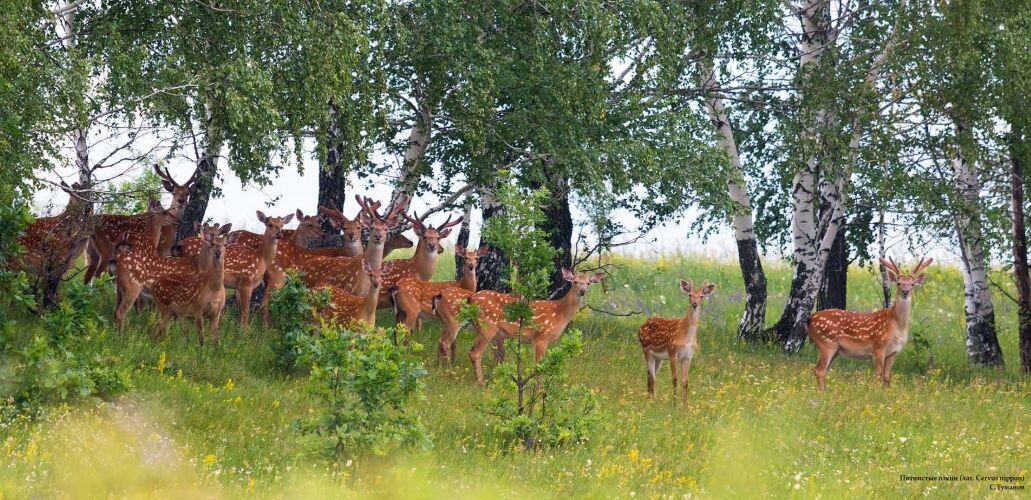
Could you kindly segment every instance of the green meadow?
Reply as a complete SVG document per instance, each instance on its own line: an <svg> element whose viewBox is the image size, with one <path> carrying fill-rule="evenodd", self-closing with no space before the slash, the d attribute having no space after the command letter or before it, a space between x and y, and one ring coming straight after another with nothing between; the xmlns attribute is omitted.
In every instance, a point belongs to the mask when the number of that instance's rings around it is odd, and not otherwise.
<svg viewBox="0 0 1031 500"><path fill-rule="evenodd" d="M271 347L278 333L255 324L245 331L237 327L235 308L225 313L220 344L199 348L191 321L180 321L163 341L153 341L147 331L157 320L152 309L131 313L131 326L121 335L109 327L101 340L133 374L133 389L112 400L95 399L47 408L35 418L8 411L0 421L0 498L167 497L231 497L316 498L334 497L441 498L545 497L646 498L865 497L1027 495L1026 491L998 493L989 488L1002 480L902 481L899 476L1025 476L1031 468L1031 382L1018 372L1015 308L1000 292L996 298L996 315L1007 366L1001 370L972 368L966 363L964 344L961 274L947 266L932 266L927 284L917 289L910 342L899 355L890 389L876 387L870 361L839 359L831 369L826 393L817 394L811 371L816 355L809 345L797 356L784 356L778 349L742 344L735 335L743 294L737 263L668 255L657 260L618 257L603 286L593 285L585 303L617 314L636 311L670 317L683 314L686 302L676 283L679 276L718 283L714 297L704 305L688 404L672 399L667 363L659 373L656 400L646 398L644 362L635 334L645 315L617 316L582 309L571 326L583 330L585 351L568 365L571 379L586 384L599 398L600 421L587 444L536 451L509 447L492 433L491 420L477 408L491 392L489 355L484 357L489 379L486 390L477 386L466 355L473 332L465 329L459 336L458 362L447 368L435 359L438 326L432 321L413 337L425 347L419 354L428 372L420 396L411 407L430 432L434 447L333 463L310 453L293 424L313 409L303 377L278 374ZM878 276L868 268L852 267L849 278L849 308L863 310L877 308L880 295ZM770 287L769 322L779 314L790 280L789 266L766 264ZM25 339L43 325L26 314L17 313ZM438 264L438 279L450 278L454 259L448 252ZM108 316L114 291L103 288L100 308ZM380 325L389 324L392 315L381 310Z"/></svg>

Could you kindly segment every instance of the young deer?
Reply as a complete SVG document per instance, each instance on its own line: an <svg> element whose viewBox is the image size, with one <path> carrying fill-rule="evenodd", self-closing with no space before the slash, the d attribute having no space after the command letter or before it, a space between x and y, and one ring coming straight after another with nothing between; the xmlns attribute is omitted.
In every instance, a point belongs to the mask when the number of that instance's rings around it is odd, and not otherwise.
<svg viewBox="0 0 1031 500"><path fill-rule="evenodd" d="M663 359L669 359L671 368L673 393L675 399L678 385L678 377L683 379L683 400L687 400L690 364L693 357L698 352L697 332L702 300L711 296L716 286L706 280L696 289L692 281L681 279L679 282L681 290L689 296L690 307L686 315L679 319L667 319L656 317L649 317L639 329L638 337L644 353L647 373L647 388L650 398L655 396L655 376Z"/></svg>
<svg viewBox="0 0 1031 500"><path fill-rule="evenodd" d="M413 211L413 218L404 213L405 218L412 224L413 230L419 239L414 255L410 258L393 260L384 263L383 276L384 286L380 295L380 307L390 307L390 298L386 291L398 285L401 280L408 277L414 277L424 281L429 281L434 273L439 254L444 251L439 242L450 234L453 227L461 224L464 217L460 216L457 220L452 222L450 216L440 227L425 226Z"/></svg>
<svg viewBox="0 0 1031 500"><path fill-rule="evenodd" d="M381 274L382 266L373 267L366 259L362 258L362 270L367 275L371 285L365 296L356 296L336 287L330 286L330 306L328 310L324 310L321 315L343 324L362 322L374 328L378 301L378 296L381 283Z"/></svg>
<svg viewBox="0 0 1031 500"><path fill-rule="evenodd" d="M886 267L889 280L897 285L896 300L890 307L868 313L862 313L836 309L829 309L813 313L807 324L808 335L820 355L813 371L820 391L825 390L827 370L839 353L852 358L873 358L874 370L883 387L890 385L891 371L896 356L908 339L908 331L911 312L911 297L914 287L923 283L927 275L918 273L932 263L933 259L923 257L911 272L904 273L893 260L879 260Z"/></svg>
<svg viewBox="0 0 1031 500"><path fill-rule="evenodd" d="M240 311L240 324L245 327L249 322L251 296L254 289L263 281L266 271L275 263L279 241L283 235L283 226L291 222L295 214L289 214L284 217L267 217L262 211L256 211L257 218L265 226L260 247L256 249L248 245L232 243L228 245L224 256L225 276L224 280L225 288L236 289L236 301ZM198 254L205 243L203 234L200 236L187 238L179 242L181 254L194 256ZM238 238L239 231L229 235L229 238Z"/></svg>
<svg viewBox="0 0 1031 500"><path fill-rule="evenodd" d="M169 275L156 280L150 288L158 309L160 318L158 329L158 338L163 337L167 329L167 321L174 316L189 316L195 320L200 345L204 345L204 323L207 319L211 340L217 343L220 319L225 300L224 275L224 252L228 233L231 228L231 223L221 227L217 223L208 231L204 231L205 248L201 251L200 268L190 273Z"/></svg>
<svg viewBox="0 0 1031 500"><path fill-rule="evenodd" d="M87 246L86 253L86 270L84 280L87 284L96 276L103 272L105 267L114 256L115 246L125 233L141 233L146 229L147 213L128 216L122 215L101 215L96 217L94 235ZM163 172L159 166L155 164L154 169L162 180L162 187L172 195L169 210L177 218L181 218L189 195L190 186L197 180L197 170L185 184L179 185L171 177L166 168ZM175 240L176 226L163 227L159 241L155 245L160 256L169 256Z"/></svg>
<svg viewBox="0 0 1031 500"><path fill-rule="evenodd" d="M74 183L70 186L62 181L59 186L69 195L69 201L62 213L55 216L37 218L25 228L24 232L18 237L18 241L24 252L11 261L10 268L24 270L31 275L47 273L46 269L52 265L54 261L70 254L76 258L88 241L89 229L89 219L90 203L82 198L83 187L78 183ZM78 242L79 247L66 254L68 247ZM63 256L54 255L57 253L65 254Z"/></svg>
<svg viewBox="0 0 1031 500"><path fill-rule="evenodd" d="M124 326L125 316L130 307L134 305L146 286L165 274L190 271L195 268L194 262L188 260L158 255L156 248L164 228L177 226L180 222L171 209L163 209L157 201L151 199L144 231L140 232L125 231L114 248L115 252L106 270L115 276L116 300L115 317L116 323L120 328Z"/></svg>
<svg viewBox="0 0 1031 500"><path fill-rule="evenodd" d="M456 245L455 249L456 255L464 256L464 271L460 280L444 282L428 282L415 277L408 277L401 279L393 290L389 291L393 300L396 319L398 323L404 322L408 331L415 329L421 331L421 322L423 317L432 318L436 316L433 309L434 298L447 288L460 288L468 291L470 295L476 291L476 269L478 258L488 251L486 244L478 250L466 250L462 245ZM450 340L442 328L440 340L440 350L437 354L444 352L444 347L450 344Z"/></svg>
<svg viewBox="0 0 1031 500"><path fill-rule="evenodd" d="M302 279L309 288L316 288L321 286L330 285L357 296L365 296L370 285L368 274L362 271L362 258L375 268L382 267L384 245L386 241L388 228L396 225L401 209L407 202L403 197L397 205L391 207L386 216L381 216L369 199L363 200L355 196L364 210L360 217L363 226L369 227L369 238L365 251L364 257L336 257L314 256L294 264L302 273Z"/></svg>
<svg viewBox="0 0 1031 500"><path fill-rule="evenodd" d="M477 292L470 297L470 301L479 307L479 317L474 323L477 335L469 355L475 371L478 383L483 385L484 381L482 372L481 357L488 344L497 336L510 337L521 336L520 340L530 341L534 347L535 360L540 360L549 345L560 337L579 308L590 284L603 280L603 273L588 274L584 273L575 274L564 267L562 273L564 279L573 284L562 298L555 300L537 300L530 303L534 312L533 325L523 325L520 336L519 325L503 319L502 306L518 299L514 296L488 290Z"/></svg>

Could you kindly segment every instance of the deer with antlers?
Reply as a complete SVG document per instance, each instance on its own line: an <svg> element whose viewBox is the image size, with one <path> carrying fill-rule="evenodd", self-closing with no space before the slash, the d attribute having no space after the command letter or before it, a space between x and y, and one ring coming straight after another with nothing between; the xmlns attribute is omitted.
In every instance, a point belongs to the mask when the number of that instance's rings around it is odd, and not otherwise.
<svg viewBox="0 0 1031 500"><path fill-rule="evenodd" d="M381 284L381 276L382 266L375 266L369 263L367 259L362 258L362 272L366 274L370 283L370 287L364 296L357 296L334 286L329 286L330 294L330 307L321 311L320 315L345 325L360 322L375 328L376 312L378 308L378 297Z"/></svg>
<svg viewBox="0 0 1031 500"><path fill-rule="evenodd" d="M446 289L451 288L459 288L467 291L469 295L476 292L476 268L479 258L489 250L485 244L478 250L467 250L461 245L456 245L455 250L456 254L464 257L464 267L462 277L458 281L438 282L425 281L413 276L407 277L400 280L393 290L389 291L394 306L396 323L404 322L407 331L421 330L421 321L423 317L432 318L436 316L434 312L434 298ZM445 352L444 348L452 343L442 325L439 354Z"/></svg>
<svg viewBox="0 0 1031 500"><path fill-rule="evenodd" d="M890 385L891 371L896 356L908 339L908 331L911 314L913 288L926 280L926 274L918 274L934 261L929 258L922 258L910 272L903 272L894 261L881 258L880 262L886 267L889 281L895 283L897 288L896 300L890 307L868 313L862 313L836 309L829 309L813 313L807 324L808 335L820 355L813 371L820 391L825 390L827 370L839 353L852 358L873 358L874 370L883 387Z"/></svg>
<svg viewBox="0 0 1031 500"><path fill-rule="evenodd" d="M319 206L319 212L326 217L334 228L341 231L342 246L338 247L328 247L324 249L315 249L320 255L335 256L357 256L363 253L362 239L363 229L360 219L365 209L361 209L353 219L349 219L340 211L329 207ZM395 250L400 249L410 248L414 245L412 241L399 232L388 231L387 239L384 245L383 256L385 257ZM381 206L381 202L377 201L370 205L375 211ZM396 206L401 206L399 202Z"/></svg>
<svg viewBox="0 0 1031 500"><path fill-rule="evenodd" d="M198 268L192 272L168 275L156 280L150 288L158 309L160 319L156 335L162 338L167 330L167 321L175 316L188 316L195 320L200 345L204 345L204 322L208 322L209 335L214 343L218 341L219 323L225 300L224 273L224 253L231 224L220 227L217 223L202 232L205 246L200 255Z"/></svg>
<svg viewBox="0 0 1031 500"><path fill-rule="evenodd" d="M32 275L46 274L46 269L54 265L52 261L62 259L70 255L72 260L81 253L89 238L88 218L91 204L82 197L83 185L74 182L71 186L62 181L59 186L69 195L69 201L62 213L55 216L37 218L25 228L18 241L24 252L11 261L11 269L21 269ZM69 248L70 245L78 248Z"/></svg>
<svg viewBox="0 0 1031 500"><path fill-rule="evenodd" d="M682 376L683 388L682 393L684 402L687 401L690 365L693 357L698 352L697 332L702 300L710 297L717 286L704 279L700 287L695 287L690 279L681 279L679 283L681 290L689 296L690 307L683 318L675 319L667 319L656 317L649 317L639 329L638 336L645 358L647 374L647 388L650 398L655 396L655 376L663 360L669 360L671 369L674 400L678 386L678 378Z"/></svg>
<svg viewBox="0 0 1031 500"><path fill-rule="evenodd" d="M434 273L439 254L444 252L440 242L449 236L453 228L463 221L464 217L460 216L457 220L452 221L450 216L443 224L436 228L424 225L415 212L412 217L404 214L405 219L413 225L413 230L418 238L418 242L413 258L392 260L384 264L383 274L384 286L380 295L380 307L390 307L390 297L385 291L397 286L402 279L412 277L425 281L429 281Z"/></svg>
<svg viewBox="0 0 1031 500"><path fill-rule="evenodd" d="M268 217L261 211L256 211L257 218L265 227L262 236L262 245L257 248L236 242L239 237L240 231L230 234L234 242L227 246L224 257L224 283L227 288L236 290L236 301L240 311L240 324L244 326L249 324L250 303L253 290L264 280L266 271L274 265L278 252L279 243L284 233L283 226L291 222L295 214L289 214L284 217ZM184 255L197 256L206 243L204 235L184 239L179 242L179 251Z"/></svg>
<svg viewBox="0 0 1031 500"><path fill-rule="evenodd" d="M483 350L499 335L506 337L514 337L533 344L535 360L539 361L551 343L557 340L565 330L582 303L590 284L600 282L604 277L602 273L575 273L566 268L562 268L562 277L572 285L563 297L556 300L531 300L530 305L534 312L532 325L520 325L503 319L503 305L518 300L516 296L488 290L481 291L472 295L469 300L479 308L479 315L474 325L477 335L469 355L479 384L484 385L481 361Z"/></svg>
<svg viewBox="0 0 1031 500"><path fill-rule="evenodd" d="M371 283L368 278L368 274L362 271L362 259L367 260L374 268L382 267L384 246L387 238L387 230L396 224L402 210L406 203L406 199L402 199L388 210L385 216L380 215L371 200L355 197L364 210L360 217L363 226L369 229L369 239L363 257L331 257L314 255L295 263L295 267L302 272L302 279L309 288L316 288L321 286L330 285L357 296L365 296Z"/></svg>
<svg viewBox="0 0 1031 500"><path fill-rule="evenodd" d="M96 276L105 270L105 266L114 257L115 247L125 233L141 233L145 231L147 222L147 213L128 216L122 215L101 215L96 217L94 234L86 248L86 272L83 279L87 284ZM163 188L172 195L169 209L176 218L181 218L189 196L190 186L198 179L198 170L182 185L176 183L167 170L155 164L154 168L161 181ZM156 245L159 256L171 256L171 249L175 242L176 227L170 226L162 229L161 236Z"/></svg>

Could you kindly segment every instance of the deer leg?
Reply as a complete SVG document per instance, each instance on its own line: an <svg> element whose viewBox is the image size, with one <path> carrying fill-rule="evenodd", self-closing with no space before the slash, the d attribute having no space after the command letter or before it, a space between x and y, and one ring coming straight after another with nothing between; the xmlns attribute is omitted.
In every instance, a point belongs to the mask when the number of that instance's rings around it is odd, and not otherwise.
<svg viewBox="0 0 1031 500"><path fill-rule="evenodd" d="M236 288L236 294L237 304L240 310L240 326L246 328L249 323L250 304L253 288L250 284L241 284Z"/></svg>
<svg viewBox="0 0 1031 500"><path fill-rule="evenodd" d="M268 304L273 290L277 289L283 285L285 281L285 277L282 273L266 271L264 280L265 286L264 293L261 299L262 317L264 323L267 327L271 322Z"/></svg>
<svg viewBox="0 0 1031 500"><path fill-rule="evenodd" d="M885 360L885 353L883 349L874 349L873 354L874 371L876 375L878 380L883 387L884 383L883 378L882 379Z"/></svg>
<svg viewBox="0 0 1031 500"><path fill-rule="evenodd" d="M494 353L495 362L500 363L504 362L505 356L505 351L504 338L502 335L498 335L493 339Z"/></svg>
<svg viewBox="0 0 1031 500"><path fill-rule="evenodd" d="M101 262L101 257L92 240L90 240L87 245L86 250L84 283L89 284L96 275L98 271L103 264Z"/></svg>
<svg viewBox="0 0 1031 500"><path fill-rule="evenodd" d="M482 386L484 385L484 380L482 370L482 363L481 359L483 352L491 341L492 340L479 332L470 351L469 356L472 363L478 384Z"/></svg>
<svg viewBox="0 0 1031 500"><path fill-rule="evenodd" d="M125 321L125 317L129 309L138 297L141 291L142 287L136 284L128 284L123 287L118 304L115 311L115 319L120 330L124 330Z"/></svg>
<svg viewBox="0 0 1031 500"><path fill-rule="evenodd" d="M684 357L680 364L680 375L683 379L682 388L682 398L684 403L686 404L688 400L689 376L689 371L691 363L691 357Z"/></svg>
<svg viewBox="0 0 1031 500"><path fill-rule="evenodd" d="M160 340L164 338L167 331L169 316L170 316L169 311L159 305L158 309L159 315L159 322L155 332L155 340Z"/></svg>
<svg viewBox="0 0 1031 500"><path fill-rule="evenodd" d="M897 353L893 353L887 356L886 356L881 378L884 386L886 387L890 386L891 382L891 373L892 369Z"/></svg>
<svg viewBox="0 0 1031 500"><path fill-rule="evenodd" d="M818 360L813 372L816 378L819 391L824 391L825 387L826 375L831 363L836 355L837 351L837 347L833 345L829 346L817 345L818 355Z"/></svg>
<svg viewBox="0 0 1031 500"><path fill-rule="evenodd" d="M210 330L212 339L212 343L217 345L219 340L219 334L220 320L222 312L221 309L215 311L212 318L209 318Z"/></svg>
<svg viewBox="0 0 1031 500"><path fill-rule="evenodd" d="M200 346L203 347L205 334L204 329L204 325L203 316L198 315L195 319L195 323L199 342Z"/></svg>
<svg viewBox="0 0 1031 500"><path fill-rule="evenodd" d="M670 348L667 352L668 358L670 362L670 366L672 381L673 397L673 401L676 401L678 384L679 367L675 349Z"/></svg>
<svg viewBox="0 0 1031 500"><path fill-rule="evenodd" d="M449 352L454 350L454 343L450 333L452 329L450 318L448 318L444 315L438 315L440 318L440 335L438 343L438 357L444 361L450 364L450 360L454 357L453 352L449 359Z"/></svg>
<svg viewBox="0 0 1031 500"><path fill-rule="evenodd" d="M644 356L646 365L647 379L647 390L649 398L654 398L655 380L655 375L657 368L657 364L650 350L644 349Z"/></svg>
<svg viewBox="0 0 1031 500"><path fill-rule="evenodd" d="M535 362L539 362L545 354L548 346L548 342L543 339L534 341L534 346Z"/></svg>

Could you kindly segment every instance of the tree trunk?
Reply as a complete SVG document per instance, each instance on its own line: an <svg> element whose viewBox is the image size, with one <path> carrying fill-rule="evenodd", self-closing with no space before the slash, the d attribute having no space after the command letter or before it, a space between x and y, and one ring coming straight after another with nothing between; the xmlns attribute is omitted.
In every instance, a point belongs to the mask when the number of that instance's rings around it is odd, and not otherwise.
<svg viewBox="0 0 1031 500"><path fill-rule="evenodd" d="M884 308L890 307L891 301L891 290L886 267L878 260L877 264L879 269L881 280L883 303ZM880 258L886 258L885 231L885 219L884 221L885 212L882 206L879 212L878 245Z"/></svg>
<svg viewBox="0 0 1031 500"><path fill-rule="evenodd" d="M189 199L183 213L177 233L176 239L180 240L194 235L194 222L203 222L214 184L217 173L217 164L222 144L218 131L214 122L211 102L205 104L206 112L206 118L204 142L204 149L196 167L197 173L197 181L190 187Z"/></svg>
<svg viewBox="0 0 1031 500"><path fill-rule="evenodd" d="M1021 164L1019 154L1013 150L1016 146L1011 143L1011 206L1013 249L1013 267L1017 292L1019 345L1021 368L1024 373L1031 373L1031 275L1029 275L1026 226L1025 228L1024 199L1025 173Z"/></svg>
<svg viewBox="0 0 1031 500"><path fill-rule="evenodd" d="M733 223L738 251L738 259L745 287L745 304L744 311L738 326L738 337L744 340L753 342L762 340L762 330L765 320L767 293L767 283L759 255L757 241L755 236L750 198L745 185L742 164L728 114L722 100L716 92L717 81L712 60L704 57L700 66L700 80L704 90L705 104L710 118L718 134L718 141L730 161L732 175L727 181L728 192L732 201L739 206L733 216Z"/></svg>
<svg viewBox="0 0 1031 500"><path fill-rule="evenodd" d="M974 165L961 153L957 153L952 161L955 178L955 185L963 204L956 211L956 232L960 248L964 283L965 312L967 333L966 346L969 361L977 365L1002 365L1003 359L996 333L994 309L988 285L987 256L985 252L979 205L979 195L980 187ZM960 143L969 143L969 132L965 125L956 123L956 132Z"/></svg>
<svg viewBox="0 0 1031 500"><path fill-rule="evenodd" d="M472 213L472 203L467 201L464 208L464 217L458 233L456 244L468 248L470 239L470 228ZM464 274L464 256L455 251L455 281L460 280Z"/></svg>
<svg viewBox="0 0 1031 500"><path fill-rule="evenodd" d="M346 197L346 189L347 173L342 161L341 156L343 151L342 136L338 122L338 115L337 108L332 102L329 106L329 121L324 140L325 154L325 161L319 170L318 199L318 205L328 207L342 211ZM322 217L321 221L322 230L328 234L335 235L340 233L330 222L328 218Z"/></svg>
<svg viewBox="0 0 1031 500"><path fill-rule="evenodd" d="M843 224L833 242L827 262L823 278L817 299L817 310L834 309L846 309L847 281L847 275L849 263L849 252L846 237L846 228Z"/></svg>
<svg viewBox="0 0 1031 500"><path fill-rule="evenodd" d="M477 285L479 290L491 290L509 293L510 289L505 281L504 271L508 264L508 260L498 247L494 246L488 239L481 237L481 245L489 246L489 252L479 259L477 271ZM504 209L490 193L483 193L482 198L483 225L485 228L491 218L501 213Z"/></svg>
<svg viewBox="0 0 1031 500"><path fill-rule="evenodd" d="M549 245L557 251L551 273L548 294L553 299L563 296L570 285L564 278L561 271L562 267L572 269L572 239L573 227L569 201L568 182L563 176L552 191L551 203L541 208L545 217L545 222L543 230L547 232Z"/></svg>

